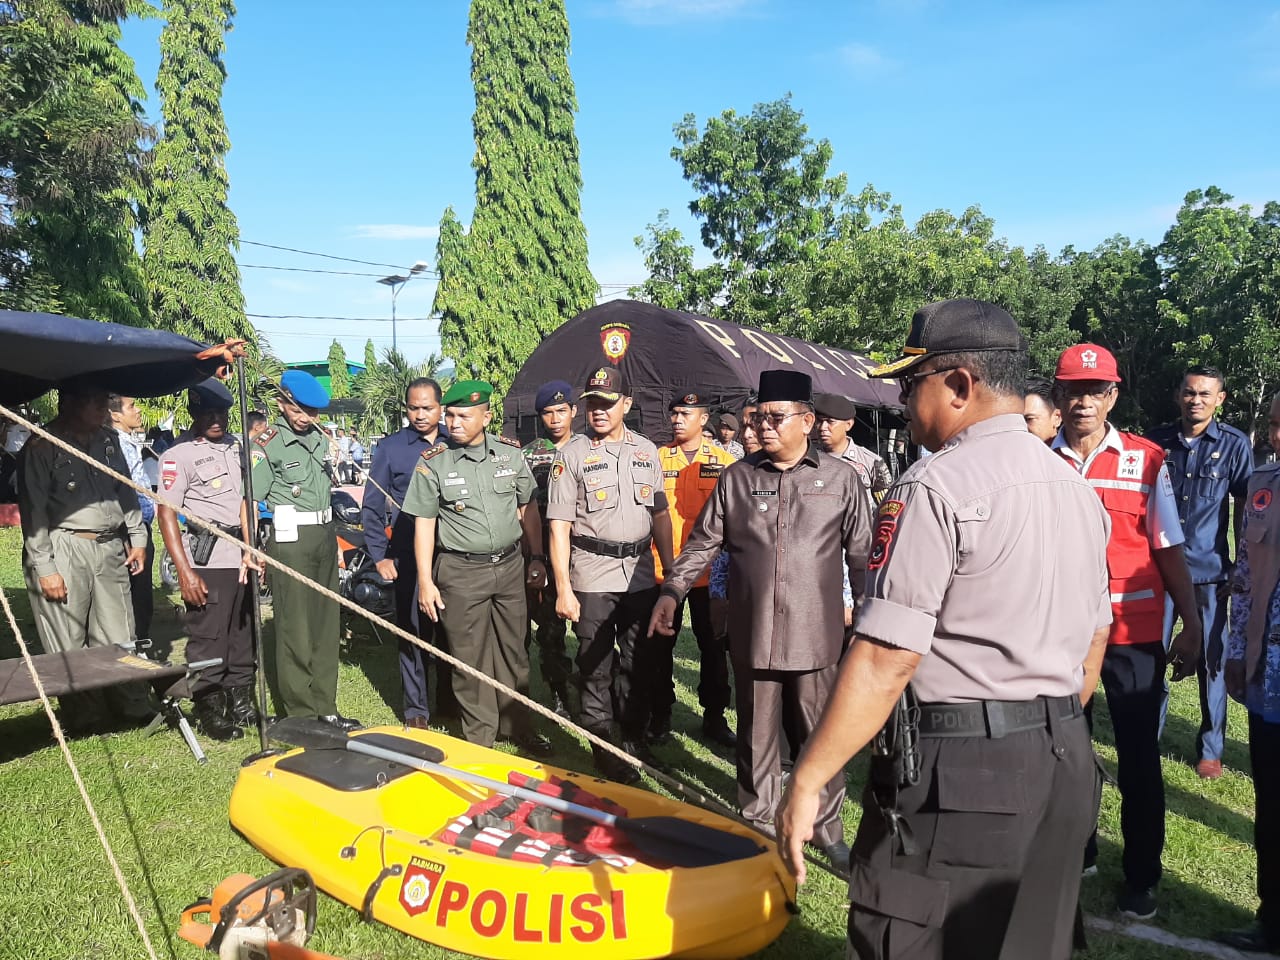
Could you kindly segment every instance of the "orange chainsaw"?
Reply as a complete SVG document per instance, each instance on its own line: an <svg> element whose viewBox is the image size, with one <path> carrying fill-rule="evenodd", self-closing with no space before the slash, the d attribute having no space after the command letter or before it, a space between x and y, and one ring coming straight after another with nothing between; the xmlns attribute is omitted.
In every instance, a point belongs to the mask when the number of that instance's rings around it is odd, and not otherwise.
<svg viewBox="0 0 1280 960"><path fill-rule="evenodd" d="M316 918L316 887L306 870L286 868L259 879L246 874L234 874L220 882L210 897L202 898L182 910L179 935L188 942L217 954L220 960L340 960L333 956L306 949L305 944L314 930ZM209 922L198 920L207 915Z"/></svg>

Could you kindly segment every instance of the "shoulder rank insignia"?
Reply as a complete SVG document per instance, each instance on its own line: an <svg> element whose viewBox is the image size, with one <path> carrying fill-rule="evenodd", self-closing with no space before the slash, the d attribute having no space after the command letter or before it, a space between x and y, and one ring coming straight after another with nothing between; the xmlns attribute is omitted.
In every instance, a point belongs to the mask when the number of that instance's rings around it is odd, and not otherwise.
<svg viewBox="0 0 1280 960"><path fill-rule="evenodd" d="M420 456L423 461L429 460L439 455L450 448L440 444L423 451Z"/></svg>
<svg viewBox="0 0 1280 960"><path fill-rule="evenodd" d="M519 441L505 436L499 436L496 438L499 442L518 448L521 446Z"/></svg>
<svg viewBox="0 0 1280 960"><path fill-rule="evenodd" d="M255 438L255 442L260 445L265 447L267 443L278 435L277 429L273 427L268 427Z"/></svg>

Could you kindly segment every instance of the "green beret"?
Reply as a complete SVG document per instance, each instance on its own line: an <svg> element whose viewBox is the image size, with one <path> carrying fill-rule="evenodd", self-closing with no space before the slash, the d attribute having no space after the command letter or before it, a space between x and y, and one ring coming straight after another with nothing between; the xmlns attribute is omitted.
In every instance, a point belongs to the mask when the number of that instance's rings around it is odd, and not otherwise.
<svg viewBox="0 0 1280 960"><path fill-rule="evenodd" d="M489 383L477 380L462 380L455 382L451 388L445 393L441 401L442 406L466 407L489 403L493 388Z"/></svg>

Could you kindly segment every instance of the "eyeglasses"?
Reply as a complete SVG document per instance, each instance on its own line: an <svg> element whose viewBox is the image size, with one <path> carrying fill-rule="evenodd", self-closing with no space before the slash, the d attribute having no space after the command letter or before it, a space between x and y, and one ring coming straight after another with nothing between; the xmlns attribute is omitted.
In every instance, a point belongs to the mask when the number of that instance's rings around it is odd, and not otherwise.
<svg viewBox="0 0 1280 960"><path fill-rule="evenodd" d="M1078 383L1059 381L1054 388L1054 395L1063 400L1080 400L1087 397L1096 400L1105 399L1115 388L1115 384L1108 382L1085 381Z"/></svg>
<svg viewBox="0 0 1280 960"><path fill-rule="evenodd" d="M957 366L949 366L906 376L898 377L901 399L905 401L910 396L917 382L935 375L950 372L960 368Z"/></svg>
<svg viewBox="0 0 1280 960"><path fill-rule="evenodd" d="M758 429L768 423L774 431L779 430L784 422L791 417L803 415L804 411L784 413L753 413L748 419L748 423L754 428Z"/></svg>

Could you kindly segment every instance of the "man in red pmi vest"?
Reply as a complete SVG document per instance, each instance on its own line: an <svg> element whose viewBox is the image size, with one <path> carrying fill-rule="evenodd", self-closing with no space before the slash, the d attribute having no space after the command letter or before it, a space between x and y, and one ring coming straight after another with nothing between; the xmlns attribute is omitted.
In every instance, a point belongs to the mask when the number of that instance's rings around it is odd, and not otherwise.
<svg viewBox="0 0 1280 960"><path fill-rule="evenodd" d="M1165 816L1164 790L1158 744L1166 654L1163 645L1163 612L1166 591L1185 626L1166 655L1175 681L1193 673L1202 641L1202 627L1183 547L1184 538L1162 447L1133 434L1118 430L1106 420L1116 402L1119 377L1115 357L1102 346L1085 343L1067 349L1058 360L1054 390L1064 423L1051 447L1090 481L1110 516L1112 527L1107 552L1113 619L1101 676L1114 729L1121 797L1124 884L1117 902L1121 914L1147 920L1156 914L1155 888L1160 878ZM1096 834L1086 853L1085 872L1092 872L1096 851Z"/></svg>

